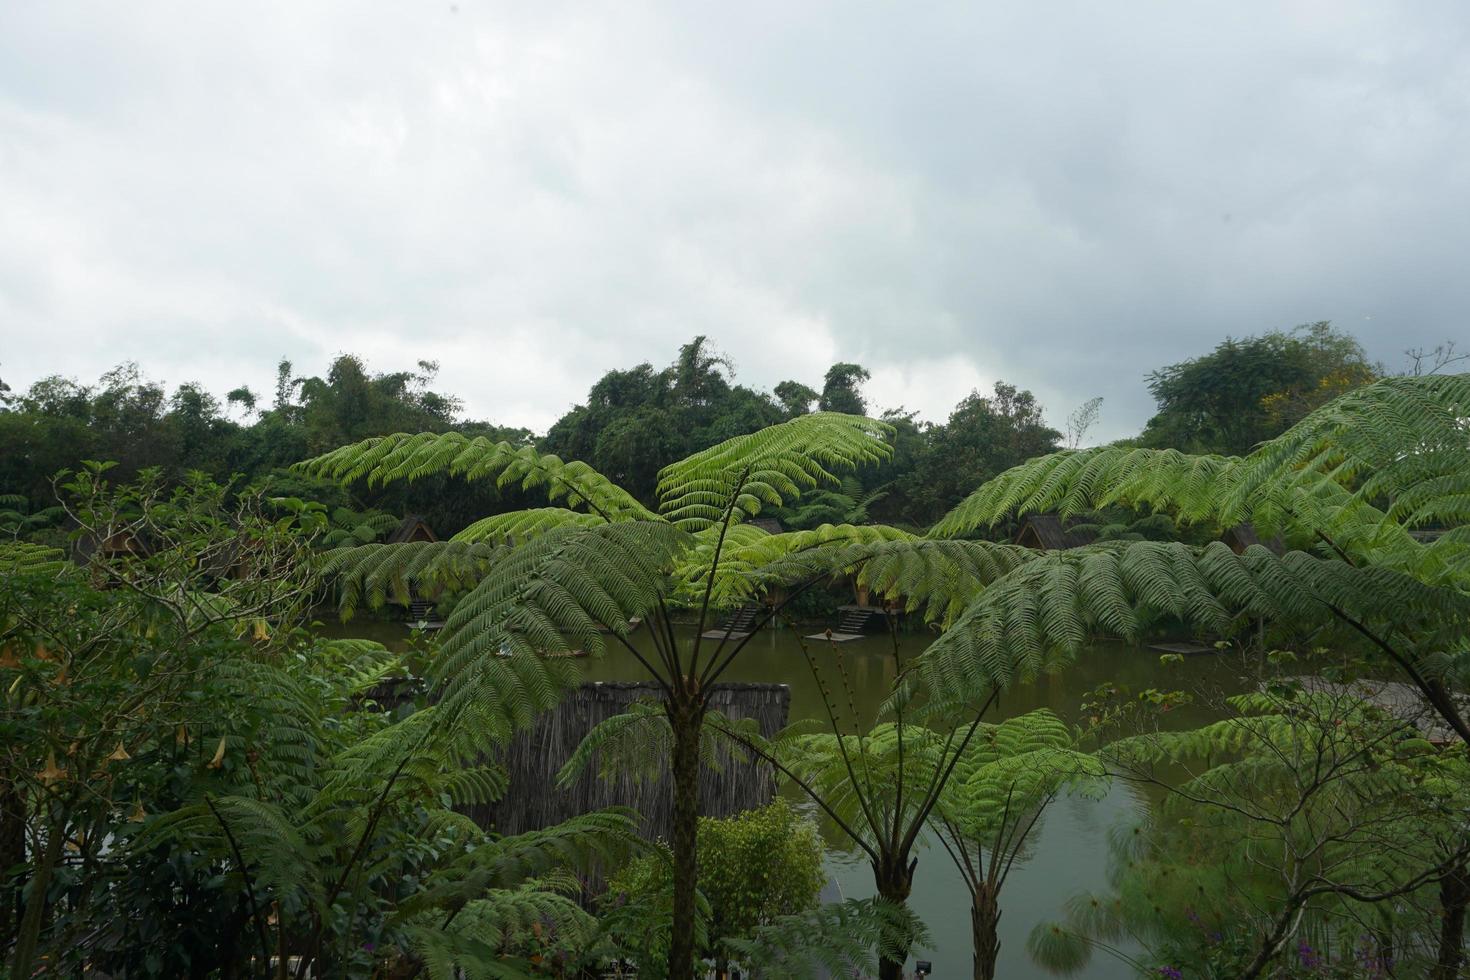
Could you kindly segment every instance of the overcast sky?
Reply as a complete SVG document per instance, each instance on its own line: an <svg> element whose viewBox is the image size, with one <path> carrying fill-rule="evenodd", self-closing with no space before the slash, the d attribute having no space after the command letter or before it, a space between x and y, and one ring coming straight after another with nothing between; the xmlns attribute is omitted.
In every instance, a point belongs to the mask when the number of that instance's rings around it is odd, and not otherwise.
<svg viewBox="0 0 1470 980"><path fill-rule="evenodd" d="M735 360L739 382L766 389L788 376L816 385L834 359L867 364L874 407L908 406L940 421L959 397L1000 377L1036 391L1056 424L1087 397L1105 396L1100 437L1133 433L1151 411L1143 374L1236 337L1324 318L1358 334L1375 357L1397 367L1403 348L1466 335L1470 245L1470 7L1463 3L1154 3L581 3L83 3L13 1L0 4L0 376L15 389L53 372L87 381L126 358L157 380L268 390L279 357L319 374L335 352L359 352L378 371L439 359L442 389L462 395L472 415L544 430L607 368L671 361L679 344L702 332Z"/></svg>

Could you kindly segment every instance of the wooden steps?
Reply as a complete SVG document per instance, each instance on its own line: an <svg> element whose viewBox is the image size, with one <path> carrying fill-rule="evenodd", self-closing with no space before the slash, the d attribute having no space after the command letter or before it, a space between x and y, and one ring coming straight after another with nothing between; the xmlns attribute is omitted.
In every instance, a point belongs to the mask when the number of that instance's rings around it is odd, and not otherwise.
<svg viewBox="0 0 1470 980"><path fill-rule="evenodd" d="M701 634L703 638L721 640L725 639L740 640L748 637L756 630L756 622L761 612L761 607L756 604L748 604L738 609L714 628Z"/></svg>

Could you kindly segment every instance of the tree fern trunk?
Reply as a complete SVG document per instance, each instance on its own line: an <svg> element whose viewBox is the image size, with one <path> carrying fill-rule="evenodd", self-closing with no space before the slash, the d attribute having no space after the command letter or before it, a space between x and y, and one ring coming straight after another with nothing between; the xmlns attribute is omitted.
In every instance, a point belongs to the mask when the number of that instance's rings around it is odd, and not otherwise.
<svg viewBox="0 0 1470 980"><path fill-rule="evenodd" d="M912 865L899 860L890 860L875 868L875 883L879 896L896 905L906 905L912 886ZM908 935L901 935L884 944L885 948L880 954L879 965L879 980L902 980L911 940Z"/></svg>
<svg viewBox="0 0 1470 980"><path fill-rule="evenodd" d="M1470 874L1464 864L1451 867L1440 879L1441 927L1438 957L1433 980L1454 980L1461 975L1460 970L1464 961L1463 946L1467 909L1470 905Z"/></svg>
<svg viewBox="0 0 1470 980"><path fill-rule="evenodd" d="M673 735L673 822L671 832L674 864L672 932L668 968L669 980L691 980L694 976L697 870L697 835L700 804L699 793L699 745L702 714L692 700L677 691L668 708Z"/></svg>
<svg viewBox="0 0 1470 980"><path fill-rule="evenodd" d="M973 975L974 980L994 980L999 947L997 928L1000 912L996 896L987 888L982 888L973 895L972 902Z"/></svg>

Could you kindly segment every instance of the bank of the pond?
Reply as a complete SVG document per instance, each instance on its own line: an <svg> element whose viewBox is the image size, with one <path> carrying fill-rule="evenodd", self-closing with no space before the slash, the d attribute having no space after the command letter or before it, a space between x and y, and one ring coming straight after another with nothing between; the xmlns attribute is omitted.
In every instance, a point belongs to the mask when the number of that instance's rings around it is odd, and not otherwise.
<svg viewBox="0 0 1470 980"><path fill-rule="evenodd" d="M1063 799L1049 809L1025 862L1013 871L1003 891L999 976L1029 980L1051 976L1031 963L1025 951L1025 938L1036 923L1057 916L1070 895L1105 887L1108 830L1149 803L1127 786L1116 786L1103 800ZM1008 691L990 719L997 720L1044 707L1073 722L1087 693L1110 681L1133 690L1205 687L1237 690L1239 683L1229 665L1212 656L1189 657L1163 668L1157 653L1115 644L1088 647L1067 670ZM934 980L971 975L968 893L946 854L938 846L921 850L912 904L934 935L933 948L918 954L934 963ZM786 629L757 634L729 671L726 680L785 683L791 687L791 721L825 717L818 685L802 655L797 636ZM867 724L875 716L894 679L895 661L890 637L879 635L841 645L840 651L820 641L806 641L829 686L840 691L837 656L852 688L855 709ZM827 865L848 898L872 895L871 871L832 836ZM611 644L604 656L580 660L586 680L643 680L642 668L629 652ZM332 632L378 640L393 647L408 642L403 624L356 622L327 628ZM1081 976L1095 980L1123 980L1134 975L1124 963L1100 955ZM916 657L933 638L924 634L900 634L899 656ZM1179 724L1189 725L1212 720L1199 709L1179 708Z"/></svg>

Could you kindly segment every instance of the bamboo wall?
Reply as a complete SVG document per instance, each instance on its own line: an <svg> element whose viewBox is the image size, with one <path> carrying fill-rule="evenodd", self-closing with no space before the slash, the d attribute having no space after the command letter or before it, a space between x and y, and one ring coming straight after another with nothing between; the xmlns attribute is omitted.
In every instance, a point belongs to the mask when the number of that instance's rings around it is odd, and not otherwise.
<svg viewBox="0 0 1470 980"><path fill-rule="evenodd" d="M654 781L621 772L609 781L600 777L594 762L570 788L557 788L555 777L582 739L596 724L625 711L635 702L659 697L657 685L641 682L586 682L567 696L557 708L540 716L531 728L518 734L499 756L509 773L509 790L504 798L491 806L473 808L469 814L482 825L507 835L542 828L582 813L611 806L630 806L643 816L643 832L650 838L668 838L673 814L667 758L662 763L662 774ZM734 762L726 756L720 770L701 770L702 813L722 817L768 804L775 796L775 781L769 766L750 759ZM722 684L710 695L710 708L734 719L754 718L767 738L786 725L791 692L785 684Z"/></svg>

